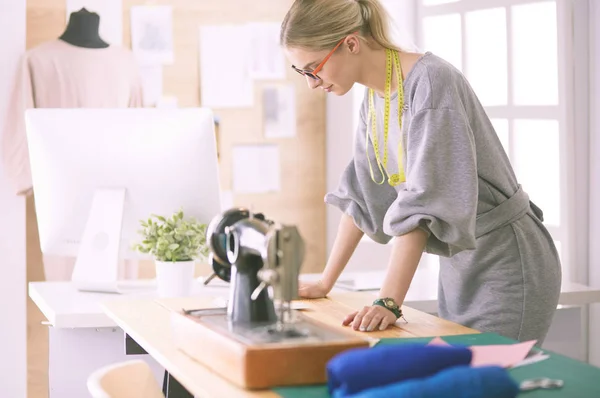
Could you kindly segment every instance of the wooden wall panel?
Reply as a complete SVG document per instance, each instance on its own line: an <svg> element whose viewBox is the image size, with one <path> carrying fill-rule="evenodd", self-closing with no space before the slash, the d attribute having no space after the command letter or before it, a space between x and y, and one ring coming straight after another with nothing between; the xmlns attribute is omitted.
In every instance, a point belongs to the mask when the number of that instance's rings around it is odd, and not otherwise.
<svg viewBox="0 0 600 398"><path fill-rule="evenodd" d="M256 211L264 212L268 217L280 222L297 224L305 240L307 249L303 272L316 272L321 270L325 262L326 243L324 194L325 189L325 97L323 93L310 90L302 78L289 68L286 83L295 83L297 94L297 137L289 139L264 139L262 132L262 122L261 89L264 84L280 82L257 82L255 86L255 106L250 109L239 109L215 110L215 114L219 117L221 186L224 190L231 190L232 147L237 144L275 143L279 145L281 157L282 192L254 195L234 195L235 206L251 206ZM280 22L291 4L292 0L278 1L262 0L253 2L251 6L240 6L240 0L199 1L189 0L155 1L152 3L173 5L174 47L175 63L164 67L164 94L177 96L180 106L201 106L199 83L199 26L205 24L223 24L256 21ZM130 23L129 10L131 6L147 4L139 0L124 0L124 45L130 47ZM234 47L225 51L237 51Z"/></svg>
<svg viewBox="0 0 600 398"><path fill-rule="evenodd" d="M45 398L49 397L48 384L48 366L49 362L48 347L48 327L41 323L46 319L33 301L27 296L27 384L28 398ZM30 49L44 42L57 37L62 33L66 24L65 8L64 1L27 0L26 21L26 48ZM34 202L34 198L31 196L26 199L26 244L27 282L40 281L45 280L42 253L41 255Z"/></svg>
<svg viewBox="0 0 600 398"><path fill-rule="evenodd" d="M303 79L290 69L285 83L295 83L297 94L297 137L285 139L264 139L262 132L261 86L270 82L257 82L255 92L255 106L251 109L214 110L219 119L220 167L222 189L231 190L232 147L238 144L274 143L279 145L282 171L281 192L256 195L234 195L235 206L249 206L280 222L297 224L305 240L307 250L302 272L317 272L323 269L326 258L325 206L323 200L325 188L325 97L323 93L310 90ZM259 0L252 2L242 2L238 0L185 0L161 1L123 0L123 44L130 48L130 7L135 5L164 4L173 6L173 16L175 63L164 67L164 95L176 96L181 107L201 106L199 84L199 27L203 24L216 24L281 21L292 2L291 0ZM63 31L66 24L66 0L27 0L27 48L32 48L46 41L56 39ZM29 397L42 398L47 397L47 333L40 323L41 315L31 302L28 311L29 341ZM33 205L31 201L28 210L28 273L35 280L43 279L42 257L40 252ZM144 263L140 271L140 277L152 277L155 272L151 263ZM208 272L204 266L201 273ZM226 51L237 51L233 48Z"/></svg>

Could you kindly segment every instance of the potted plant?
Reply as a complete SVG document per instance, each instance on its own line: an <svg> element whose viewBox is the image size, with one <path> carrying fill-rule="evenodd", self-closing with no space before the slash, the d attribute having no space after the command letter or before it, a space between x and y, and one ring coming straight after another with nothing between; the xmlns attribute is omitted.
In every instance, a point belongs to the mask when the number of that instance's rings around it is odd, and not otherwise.
<svg viewBox="0 0 600 398"><path fill-rule="evenodd" d="M144 239L133 247L139 252L152 255L155 259L157 287L160 297L181 297L189 295L194 277L195 260L208 257L208 247L206 243L206 224L200 223L193 219L184 219L183 211L178 211L168 218L158 215L151 215L149 219L140 221L142 228L139 233Z"/></svg>

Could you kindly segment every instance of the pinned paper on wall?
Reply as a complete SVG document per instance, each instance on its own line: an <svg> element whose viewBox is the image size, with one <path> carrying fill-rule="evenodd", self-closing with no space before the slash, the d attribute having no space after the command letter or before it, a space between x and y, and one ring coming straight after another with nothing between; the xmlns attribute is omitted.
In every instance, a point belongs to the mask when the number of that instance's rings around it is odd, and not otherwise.
<svg viewBox="0 0 600 398"><path fill-rule="evenodd" d="M99 31L100 37L106 42L112 45L122 45L123 37L123 31L122 27L123 23L122 0L66 0L66 20L68 24L71 13L79 11L83 8L90 12L96 13L100 16Z"/></svg>
<svg viewBox="0 0 600 398"><path fill-rule="evenodd" d="M264 131L265 137L272 138L294 137L296 134L296 103L295 86L291 85L276 85L264 87L262 99L263 99L263 111Z"/></svg>
<svg viewBox="0 0 600 398"><path fill-rule="evenodd" d="M132 49L141 64L150 65L159 65L170 64L174 63L173 36L172 7L168 6L148 5L150 6L135 6L131 7L131 33Z"/></svg>
<svg viewBox="0 0 600 398"><path fill-rule="evenodd" d="M155 107L162 97L163 89L163 70L161 65L141 65L139 69L142 82L143 94L143 103L145 107Z"/></svg>
<svg viewBox="0 0 600 398"><path fill-rule="evenodd" d="M200 80L201 102L202 106L214 108L238 108L251 107L254 102L254 85L249 73L248 63L249 43L246 26L242 25L221 25L219 26L201 26L199 43L200 63Z"/></svg>
<svg viewBox="0 0 600 398"><path fill-rule="evenodd" d="M232 169L233 173L233 191L236 193L263 193L280 191L280 159L279 148L275 145L270 145L241 145L233 147L233 165Z"/></svg>
<svg viewBox="0 0 600 398"><path fill-rule="evenodd" d="M285 79L286 75L285 62L285 57L279 42L280 31L281 27L280 23L249 23L246 26L251 48L250 55L251 59L249 65L249 70L251 78L257 80L270 80Z"/></svg>

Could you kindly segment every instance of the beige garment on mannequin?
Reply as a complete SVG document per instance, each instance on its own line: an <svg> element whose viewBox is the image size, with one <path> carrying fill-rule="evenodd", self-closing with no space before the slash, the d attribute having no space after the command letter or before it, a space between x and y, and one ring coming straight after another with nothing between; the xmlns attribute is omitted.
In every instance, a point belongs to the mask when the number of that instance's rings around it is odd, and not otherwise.
<svg viewBox="0 0 600 398"><path fill-rule="evenodd" d="M125 48L116 46L94 49L78 47L57 39L42 44L26 52L15 80L6 120L3 125L2 160L4 170L16 194L31 194L32 184L24 116L25 110L32 108L118 108L141 107L143 98L141 79L137 63L132 52ZM53 256L44 256L44 264L46 280L66 280L70 279L75 259Z"/></svg>
<svg viewBox="0 0 600 398"><path fill-rule="evenodd" d="M32 186L24 118L25 110L31 108L122 108L142 106L142 90L141 79L136 61L131 51L117 46L110 46L106 48L92 49L73 46L61 40L52 40L30 50L25 54L15 83L4 129L2 151L3 162L7 174L17 194L23 194L30 190Z"/></svg>

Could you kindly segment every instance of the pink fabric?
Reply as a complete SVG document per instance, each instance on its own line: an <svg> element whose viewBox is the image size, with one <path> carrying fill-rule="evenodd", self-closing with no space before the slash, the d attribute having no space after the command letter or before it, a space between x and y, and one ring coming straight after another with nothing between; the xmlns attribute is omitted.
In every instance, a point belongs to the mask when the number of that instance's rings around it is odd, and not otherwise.
<svg viewBox="0 0 600 398"><path fill-rule="evenodd" d="M16 194L26 194L31 191L32 185L24 117L25 110L31 108L122 108L143 106L142 85L137 63L131 51L122 47L112 46L101 49L89 49L74 46L58 39L43 44L28 51L24 56L15 83L5 123L1 126L3 130L2 155L4 168Z"/></svg>

